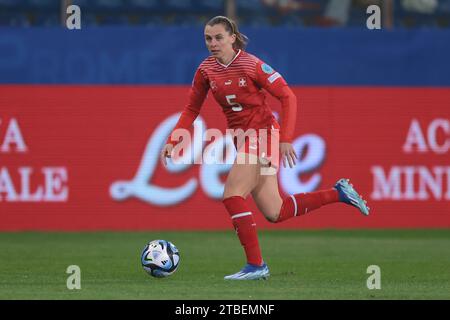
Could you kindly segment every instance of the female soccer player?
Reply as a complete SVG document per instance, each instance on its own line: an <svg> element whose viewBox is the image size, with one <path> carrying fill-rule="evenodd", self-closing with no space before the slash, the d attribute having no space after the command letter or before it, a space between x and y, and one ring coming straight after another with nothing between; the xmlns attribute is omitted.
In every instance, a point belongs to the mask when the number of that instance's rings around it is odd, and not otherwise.
<svg viewBox="0 0 450 320"><path fill-rule="evenodd" d="M291 168L296 164L296 155L291 143L295 127L297 106L297 98L280 74L256 57L244 51L248 38L240 33L235 22L225 16L218 16L211 19L206 25L204 31L206 46L211 55L202 62L195 73L187 104L178 121L175 129L189 129L198 115L209 89L227 117L228 128L245 130L252 129L257 131L263 129L269 131L267 140L276 139L274 130L280 128L279 141L279 153L285 168L286 160ZM259 209L268 221L278 223L296 216L303 215L324 205L338 202L342 202L358 208L364 215L368 215L369 210L364 201L349 183L347 179L341 179L331 189L308 193L295 194L283 199L279 194L277 174L262 175L260 169L266 166L276 166L258 156L259 161L235 161L226 180L223 197L223 203L230 216L247 258L247 263L242 270L224 278L230 280L266 279L269 275L269 270L262 257L253 216L246 203L247 196L251 194ZM267 104L262 88L281 101L282 110L280 127ZM238 146L236 159L255 157L251 150L259 147L260 140L258 135L257 140L252 142L248 139ZM175 142L170 136L161 153L162 162L166 165L166 157L171 157Z"/></svg>

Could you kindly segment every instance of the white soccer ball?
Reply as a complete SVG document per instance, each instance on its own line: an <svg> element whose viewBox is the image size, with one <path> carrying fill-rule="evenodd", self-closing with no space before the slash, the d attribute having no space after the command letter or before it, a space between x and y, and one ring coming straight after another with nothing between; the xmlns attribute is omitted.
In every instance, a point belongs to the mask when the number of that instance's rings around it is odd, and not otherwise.
<svg viewBox="0 0 450 320"><path fill-rule="evenodd" d="M180 258L179 252L177 248L170 242L165 240L155 240L148 243L144 248L141 255L141 263L145 271L152 276L160 278L168 276L172 274L176 271L179 264Z"/></svg>

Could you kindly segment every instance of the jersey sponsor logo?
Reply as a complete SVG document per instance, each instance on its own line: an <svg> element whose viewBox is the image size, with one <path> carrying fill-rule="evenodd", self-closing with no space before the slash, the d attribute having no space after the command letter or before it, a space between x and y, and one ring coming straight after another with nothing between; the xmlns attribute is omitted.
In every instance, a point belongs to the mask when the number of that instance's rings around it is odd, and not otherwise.
<svg viewBox="0 0 450 320"><path fill-rule="evenodd" d="M277 79L281 77L281 75L277 72L273 74L269 77L268 76L268 80L271 84L272 83Z"/></svg>
<svg viewBox="0 0 450 320"><path fill-rule="evenodd" d="M247 85L247 83L246 78L239 78L238 85L239 83L239 87L246 87Z"/></svg>
<svg viewBox="0 0 450 320"><path fill-rule="evenodd" d="M225 80L225 85L231 85L232 84L232 80L227 80L226 82Z"/></svg>
<svg viewBox="0 0 450 320"><path fill-rule="evenodd" d="M264 63L264 64L261 65L261 67L262 71L268 74L272 74L274 72L273 68L268 65Z"/></svg>

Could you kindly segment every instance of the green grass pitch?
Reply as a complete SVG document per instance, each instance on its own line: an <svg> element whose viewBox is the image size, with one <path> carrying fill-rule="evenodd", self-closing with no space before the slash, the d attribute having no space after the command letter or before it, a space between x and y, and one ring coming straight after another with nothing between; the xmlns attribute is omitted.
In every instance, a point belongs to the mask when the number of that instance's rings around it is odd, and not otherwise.
<svg viewBox="0 0 450 320"><path fill-rule="evenodd" d="M258 281L226 282L222 279L224 275L237 271L244 265L244 254L233 231L217 232L124 232L62 233L0 233L0 299L235 299L450 299L450 229L439 230L368 230L346 231L329 230L321 231L260 231L260 241L265 259L271 271L271 279ZM165 239L173 242L180 250L181 262L176 273L168 278L158 279L148 276L140 265L140 252L147 242L155 239ZM69 265L78 265L81 269L81 290L68 290L66 286L67 276L66 270ZM369 275L366 268L374 264L381 268L381 290L369 290L365 284Z"/></svg>

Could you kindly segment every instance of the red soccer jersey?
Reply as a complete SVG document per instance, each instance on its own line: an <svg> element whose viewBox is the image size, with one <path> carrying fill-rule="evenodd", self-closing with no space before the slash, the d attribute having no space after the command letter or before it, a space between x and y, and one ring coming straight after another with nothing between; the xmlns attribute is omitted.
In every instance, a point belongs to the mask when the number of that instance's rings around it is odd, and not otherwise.
<svg viewBox="0 0 450 320"><path fill-rule="evenodd" d="M205 59L198 68L195 74L189 96L189 100L175 128L189 128L199 113L209 89L221 107L226 117L229 128L246 130L251 128L256 130L264 128L270 129L275 120L271 110L266 103L266 97L263 88L271 94L280 99L283 109L280 142L291 142L295 124L296 100L281 75L256 57L244 51L239 50L233 60L227 65L223 65L211 56Z"/></svg>

